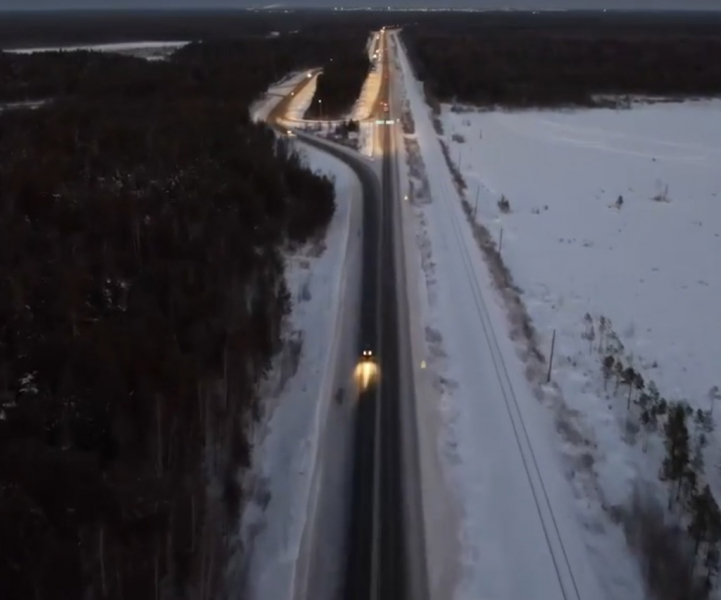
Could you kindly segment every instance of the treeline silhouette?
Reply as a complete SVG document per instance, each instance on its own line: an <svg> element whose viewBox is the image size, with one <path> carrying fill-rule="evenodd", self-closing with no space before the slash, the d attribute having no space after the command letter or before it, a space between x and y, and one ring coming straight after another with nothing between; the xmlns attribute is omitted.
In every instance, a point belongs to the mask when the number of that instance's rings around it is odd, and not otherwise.
<svg viewBox="0 0 721 600"><path fill-rule="evenodd" d="M232 530L242 492L237 483L237 468L249 462L248 421L261 411L256 389L280 343L281 323L292 303L284 282L283 249L321 234L335 210L333 183L306 170L297 157L265 127L251 123L247 108L274 80L290 70L325 64L348 48L342 31L323 39L281 38L187 46L166 63L91 53L21 56L0 54L0 97L4 100L52 99L38 110L4 110L0 116L0 599L221 597L227 536Z"/></svg>
<svg viewBox="0 0 721 600"><path fill-rule="evenodd" d="M230 9L201 9L169 10L165 9L119 10L6 11L0 21L0 48L45 47L153 40L186 41L227 41L250 37L265 37L274 32L284 35L312 33L317 36L334 37L358 30L369 31L389 23L388 13L367 11L353 13L283 7L276 10L269 9L257 11Z"/></svg>
<svg viewBox="0 0 721 600"><path fill-rule="evenodd" d="M568 105L615 105L623 95L691 97L721 94L721 21L716 17L705 20L696 16L680 16L677 20L649 15L567 15L563 16L529 15L515 17L494 15L469 17L462 21L449 17L434 25L422 22L405 28L403 36L417 72L432 97L441 101L454 101L482 105L500 105L520 107Z"/></svg>

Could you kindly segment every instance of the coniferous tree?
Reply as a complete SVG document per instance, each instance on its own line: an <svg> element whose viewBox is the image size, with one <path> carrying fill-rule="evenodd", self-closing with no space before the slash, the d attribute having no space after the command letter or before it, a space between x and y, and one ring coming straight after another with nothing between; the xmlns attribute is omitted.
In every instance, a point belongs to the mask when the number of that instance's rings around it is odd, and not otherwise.
<svg viewBox="0 0 721 600"><path fill-rule="evenodd" d="M601 315L599 319L599 340L598 351L603 354L605 352L604 343L604 339L609 326L609 322L605 316Z"/></svg>
<svg viewBox="0 0 721 600"><path fill-rule="evenodd" d="M616 385L614 389L614 393L618 393L618 389L621 384L623 380L623 376L625 371L624 365L620 359L616 359L614 366L614 374L616 378Z"/></svg>
<svg viewBox="0 0 721 600"><path fill-rule="evenodd" d="M629 390L627 401L627 411L630 410L631 397L634 387L636 379L636 373L634 369L629 366L623 371L622 376L622 380L624 384L628 386Z"/></svg>
<svg viewBox="0 0 721 600"><path fill-rule="evenodd" d="M585 326L585 330L583 336L589 343L589 352L592 352L593 348L593 342L595 339L595 331L593 319L589 313L586 313L584 317Z"/></svg>
<svg viewBox="0 0 721 600"><path fill-rule="evenodd" d="M664 427L666 454L663 460L662 471L662 479L669 482L671 486L668 505L670 510L679 499L684 478L688 470L689 464L689 437L686 422L686 412L683 406L679 404L673 404L670 408L666 423Z"/></svg>
<svg viewBox="0 0 721 600"><path fill-rule="evenodd" d="M604 392L607 388L608 379L613 375L614 369L615 360L613 356L609 355L604 358L603 362L602 369L604 380Z"/></svg>

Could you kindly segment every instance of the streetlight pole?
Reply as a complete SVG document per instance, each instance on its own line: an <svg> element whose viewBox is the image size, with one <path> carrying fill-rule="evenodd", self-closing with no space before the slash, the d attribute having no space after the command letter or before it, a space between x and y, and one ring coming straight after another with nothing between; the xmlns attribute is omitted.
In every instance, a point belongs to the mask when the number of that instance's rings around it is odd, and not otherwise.
<svg viewBox="0 0 721 600"><path fill-rule="evenodd" d="M480 191L480 180L478 183L473 214L473 218L474 222L475 222L479 197Z"/></svg>

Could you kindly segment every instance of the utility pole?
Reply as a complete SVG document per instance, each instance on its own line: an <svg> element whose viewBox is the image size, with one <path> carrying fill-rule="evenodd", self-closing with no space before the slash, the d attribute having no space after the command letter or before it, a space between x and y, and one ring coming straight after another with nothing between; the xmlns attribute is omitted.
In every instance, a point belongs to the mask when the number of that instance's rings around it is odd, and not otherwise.
<svg viewBox="0 0 721 600"><path fill-rule="evenodd" d="M500 230L499 245L499 251L498 249L499 254L500 254L502 250L503 234L503 230L502 226Z"/></svg>
<svg viewBox="0 0 721 600"><path fill-rule="evenodd" d="M549 367L547 377L547 383L550 383L551 379L551 373L553 361L554 352L555 344L556 330L554 329L553 331L551 351L549 363Z"/></svg>

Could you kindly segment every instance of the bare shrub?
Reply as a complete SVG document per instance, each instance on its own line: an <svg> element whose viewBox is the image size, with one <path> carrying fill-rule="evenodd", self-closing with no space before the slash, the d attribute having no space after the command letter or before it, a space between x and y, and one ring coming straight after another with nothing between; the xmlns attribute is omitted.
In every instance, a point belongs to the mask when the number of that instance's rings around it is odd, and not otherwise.
<svg viewBox="0 0 721 600"><path fill-rule="evenodd" d="M458 133L454 133L451 137L452 137L452 141L458 143L463 143L466 141L464 136L463 135Z"/></svg>
<svg viewBox="0 0 721 600"><path fill-rule="evenodd" d="M636 554L640 563L647 593L656 600L706 600L710 594L694 574L694 559L693 548L680 525L667 516L662 506L653 498L651 493L638 488L634 492L630 506L622 510L622 521L628 545Z"/></svg>
<svg viewBox="0 0 721 600"><path fill-rule="evenodd" d="M506 195L502 195L501 199L497 203L500 211L505 214L510 213L511 209L509 200L504 196Z"/></svg>
<svg viewBox="0 0 721 600"><path fill-rule="evenodd" d="M403 132L407 134L411 135L415 133L415 125L410 108L409 102L405 99L403 111L401 117L401 124Z"/></svg>
<svg viewBox="0 0 721 600"><path fill-rule="evenodd" d="M660 181L657 181L656 186L656 194L651 199L657 202L670 203L669 192L669 188L668 183L664 184Z"/></svg>
<svg viewBox="0 0 721 600"><path fill-rule="evenodd" d="M274 393L276 395L280 394L284 389L286 384L296 373L299 365L303 344L303 330L294 330L289 333L284 341L278 360L278 369L277 367L278 378Z"/></svg>
<svg viewBox="0 0 721 600"><path fill-rule="evenodd" d="M303 282L299 295L299 301L303 302L304 301L309 301L311 298L310 283L309 279Z"/></svg>
<svg viewBox="0 0 721 600"><path fill-rule="evenodd" d="M442 150L449 168L450 169L457 192L462 196L464 191L467 187L467 186L458 167L451 159L448 146L443 140L440 140Z"/></svg>

